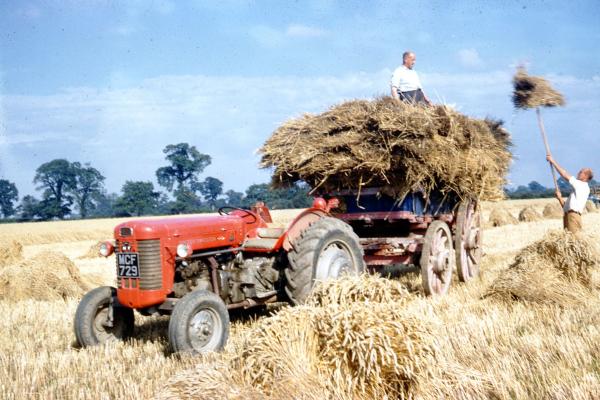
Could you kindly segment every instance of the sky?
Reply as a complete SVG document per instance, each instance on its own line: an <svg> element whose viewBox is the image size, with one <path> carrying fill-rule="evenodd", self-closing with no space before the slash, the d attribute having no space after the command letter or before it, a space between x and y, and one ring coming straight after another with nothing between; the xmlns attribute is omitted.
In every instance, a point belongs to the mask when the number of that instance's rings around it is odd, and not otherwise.
<svg viewBox="0 0 600 400"><path fill-rule="evenodd" d="M531 75L543 76L566 97L566 107L545 109L542 113L554 157L573 173L582 166L594 167L600 176L600 48L600 3L596 1L364 1L138 0L120 1L98 0L0 0L0 177L15 183L21 196L28 194L40 195L32 181L37 167L58 157L90 164L104 174L106 190L118 193L126 180L155 180L155 169L167 165L162 151L166 145L186 141L213 159L201 177L212 176L224 181L224 189L242 191L251 184L269 182L270 172L259 168L257 150L282 122L307 112L321 112L333 105L353 98L370 98L389 93L389 80L406 49L417 54L416 68L428 96L435 102L447 104L472 117L502 118L513 137L515 158L509 177L513 187L535 180L549 187L552 181L534 111L514 111L511 100L511 79L517 65L526 64Z"/></svg>

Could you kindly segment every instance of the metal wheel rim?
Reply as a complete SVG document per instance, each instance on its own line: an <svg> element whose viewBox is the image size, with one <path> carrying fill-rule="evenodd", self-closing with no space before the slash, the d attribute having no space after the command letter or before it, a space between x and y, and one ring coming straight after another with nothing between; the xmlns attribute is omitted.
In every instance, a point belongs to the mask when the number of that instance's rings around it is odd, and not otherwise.
<svg viewBox="0 0 600 400"><path fill-rule="evenodd" d="M328 244L319 255L315 270L315 280L324 280L337 278L344 274L347 274L355 272L354 262L349 248L342 242L336 241Z"/></svg>
<svg viewBox="0 0 600 400"><path fill-rule="evenodd" d="M105 324L107 320L108 312L108 305L104 305L99 307L97 312L93 321L94 334L99 342L102 343L109 341L116 341L121 334L120 333L123 328L120 320L113 318L113 327L107 327Z"/></svg>
<svg viewBox="0 0 600 400"><path fill-rule="evenodd" d="M201 308L191 319L189 325L188 332L191 345L195 350L200 352L206 349L211 349L216 347L223 333L223 324L219 315L217 312L210 308Z"/></svg>

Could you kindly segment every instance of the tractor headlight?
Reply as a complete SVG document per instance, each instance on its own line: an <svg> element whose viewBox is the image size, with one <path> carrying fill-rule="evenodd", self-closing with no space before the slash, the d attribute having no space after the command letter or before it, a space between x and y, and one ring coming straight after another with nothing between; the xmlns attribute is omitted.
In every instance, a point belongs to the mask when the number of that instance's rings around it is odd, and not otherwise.
<svg viewBox="0 0 600 400"><path fill-rule="evenodd" d="M99 254L104 257L107 257L114 253L114 247L112 243L107 241L108 242L103 242L100 246L99 250Z"/></svg>
<svg viewBox="0 0 600 400"><path fill-rule="evenodd" d="M178 244L176 252L179 257L184 258L188 257L191 253L191 247L186 243L181 243L179 244Z"/></svg>

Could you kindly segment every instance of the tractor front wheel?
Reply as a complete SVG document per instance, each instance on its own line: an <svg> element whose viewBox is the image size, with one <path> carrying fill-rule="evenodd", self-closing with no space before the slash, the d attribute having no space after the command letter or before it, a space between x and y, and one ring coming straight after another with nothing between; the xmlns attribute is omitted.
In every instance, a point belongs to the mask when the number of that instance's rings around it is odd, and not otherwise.
<svg viewBox="0 0 600 400"><path fill-rule="evenodd" d="M176 303L169 322L168 335L171 346L175 352L186 352L200 354L222 350L226 343L229 333L229 316L227 308L222 299L214 293L204 290L197 290L189 293Z"/></svg>
<svg viewBox="0 0 600 400"><path fill-rule="evenodd" d="M116 303L116 289L108 286L104 286L93 289L83 297L78 306L75 314L74 325L74 329L77 342L82 347L98 345L109 341L124 340L128 338L132 335L134 327L134 315L132 309L123 307L118 304L113 304L111 317L111 301Z"/></svg>
<svg viewBox="0 0 600 400"><path fill-rule="evenodd" d="M309 225L292 243L292 248L288 254L289 267L284 270L285 280L285 291L290 301L295 305L304 303L311 291L315 281L321 281L329 279L335 279L344 275L359 275L364 272L365 266L362 247L357 236L349 225L337 219L330 217L324 217Z"/></svg>

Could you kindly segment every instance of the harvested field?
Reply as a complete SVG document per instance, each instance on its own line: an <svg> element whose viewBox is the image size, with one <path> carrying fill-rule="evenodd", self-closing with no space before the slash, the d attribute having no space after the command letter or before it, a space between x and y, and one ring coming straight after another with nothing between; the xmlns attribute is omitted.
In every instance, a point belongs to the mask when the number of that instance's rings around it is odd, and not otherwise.
<svg viewBox="0 0 600 400"><path fill-rule="evenodd" d="M442 105L431 107L421 107L395 101L388 96L373 100L357 100L341 103L318 115L306 114L300 118L289 120L276 130L259 151L262 155L261 167L274 168L273 183L277 186L285 186L301 180L307 182L312 188L332 191L351 188L358 190L370 186L382 186L387 193L401 199L410 191L420 189L427 194L436 189L447 195L468 198L476 197L486 200L494 200L503 198L502 187L512 158L510 136L499 121L473 119Z"/></svg>
<svg viewBox="0 0 600 400"><path fill-rule="evenodd" d="M533 207L532 206L528 206L521 210L519 214L518 219L520 222L531 222L538 221L542 219L542 215Z"/></svg>
<svg viewBox="0 0 600 400"><path fill-rule="evenodd" d="M0 242L0 268L14 263L19 261L22 257L23 247L21 243L14 240L10 241Z"/></svg>
<svg viewBox="0 0 600 400"><path fill-rule="evenodd" d="M72 321L78 299L0 301L0 370L0 394L6 399L114 399L160 398L165 399L320 399L381 398L382 393L409 393L416 399L465 398L524 399L537 398L562 399L590 399L600 394L600 376L596 361L600 356L600 320L598 295L593 270L590 276L591 287L581 282L583 301L570 302L568 308L554 302L516 301L502 297L484 297L497 279L505 274L519 252L544 237L548 231L560 229L563 221L552 219L486 229L480 279L468 285L453 282L447 297L436 299L423 297L412 289L420 287L420 277L413 273L391 282L370 277L359 287L342 281L334 292L322 288L306 308L284 309L274 318L261 318L234 322L226 352L200 358L176 357L169 354L166 339L166 319L136 316L136 340L97 348L73 349ZM48 250L64 251L86 282L93 274L106 276L105 284L110 284L114 268L113 259L79 259L101 237L77 242L56 242L52 244L24 244L22 253L27 259ZM496 208L503 208L514 214L529 204L540 210L553 199L484 203L484 215ZM591 213L582 216L586 234L596 238L600 237L600 213ZM330 378L338 367L350 380L335 382ZM277 215L277 222L283 224L296 213L290 211ZM398 332L421 332L403 340L393 340ZM266 360L265 374L249 365ZM364 387L365 394L356 392L367 378L374 385ZM416 351L406 359L404 350L409 343ZM86 222L72 225L72 229L83 232ZM317 313L318 318L307 320L308 311ZM54 223L46 223L45 232L52 232ZM393 383L406 376L402 388ZM245 371L230 368L242 362ZM339 352L356 356L356 364L350 356L338 356ZM390 343L385 342L383 333L390 336ZM106 224L109 235L112 221ZM423 364L433 354L435 359Z"/></svg>

